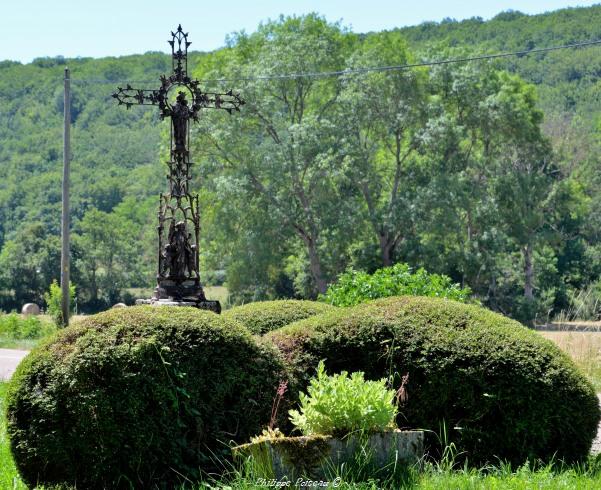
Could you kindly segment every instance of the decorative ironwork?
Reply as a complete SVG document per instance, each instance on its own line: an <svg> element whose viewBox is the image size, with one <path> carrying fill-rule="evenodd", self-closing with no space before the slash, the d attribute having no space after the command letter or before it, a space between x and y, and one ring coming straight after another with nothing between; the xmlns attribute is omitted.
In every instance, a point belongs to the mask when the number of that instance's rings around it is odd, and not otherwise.
<svg viewBox="0 0 601 490"><path fill-rule="evenodd" d="M231 113L240 109L244 102L239 95L229 91L224 93L204 92L199 88L200 82L189 77L188 72L188 36L179 25L175 32L171 32L172 75L160 77L160 87L155 90L133 88L128 84L125 88L119 87L112 96L129 110L133 105L149 105L158 106L161 119L169 118L171 122L169 174L169 193L161 194L158 218L158 264L157 285L151 303L193 304L201 308L220 312L219 302L206 300L200 281L199 268L199 250L200 220L198 196L190 193L189 185L191 177L190 170L192 163L189 158L190 138L190 121L198 121L201 109L221 109Z"/></svg>

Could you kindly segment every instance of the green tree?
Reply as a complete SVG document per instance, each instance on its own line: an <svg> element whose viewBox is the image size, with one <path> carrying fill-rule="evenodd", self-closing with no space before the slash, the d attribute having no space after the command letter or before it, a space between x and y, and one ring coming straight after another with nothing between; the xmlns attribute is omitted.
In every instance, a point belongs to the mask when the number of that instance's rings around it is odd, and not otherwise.
<svg viewBox="0 0 601 490"><path fill-rule="evenodd" d="M122 290L141 280L135 275L139 270L140 255L138 251L138 241L133 224L115 213L108 213L90 208L76 227L77 232L73 237L74 244L80 252L76 260L79 271L79 275L73 278L79 285L81 295L91 308L97 309L109 306L119 301L121 297Z"/></svg>
<svg viewBox="0 0 601 490"><path fill-rule="evenodd" d="M505 230L522 254L523 266L523 293L528 304L535 300L535 274L534 251L545 239L545 234L551 232L554 188L561 175L556 165L550 144L541 132L542 112L537 108L533 87L526 85L519 77L504 75L503 86L496 96L488 100L487 109L491 112L496 129L506 135L508 143L495 161L492 184Z"/></svg>
<svg viewBox="0 0 601 490"><path fill-rule="evenodd" d="M488 296L488 301L494 304L497 292L496 283L504 257L516 250L522 255L522 292L531 311L524 317L530 319L535 311L534 302L535 271L534 258L535 248L549 240L551 197L559 176L551 147L541 131L542 115L536 104L534 88L519 78L494 67L469 65L462 67L442 67L432 71L433 97L428 111L430 116L422 135L428 158L433 167L431 188L434 192L429 207L436 218L421 232L430 237L435 236L434 245L439 250L444 240L442 234L453 236L452 251L444 247L440 256L455 263L464 281Z"/></svg>
<svg viewBox="0 0 601 490"><path fill-rule="evenodd" d="M16 233L14 237L5 243L0 254L0 288L5 296L3 301L8 307L19 308L23 303L32 302L42 305L44 292L48 289L53 279L60 277L60 242L58 237L47 233L42 223L34 223L25 226Z"/></svg>
<svg viewBox="0 0 601 490"><path fill-rule="evenodd" d="M344 87L340 100L341 111L339 127L346 129L344 141L345 175L356 189L363 202L365 217L377 239L382 265L389 266L393 263L395 250L421 217L415 206L417 183L421 175L418 165L419 132L425 123L425 108L427 101L427 80L425 71L407 70L387 73L375 72L349 77L343 80ZM350 58L349 67L355 69L377 66L403 65L413 61L404 40L394 33L384 33L367 39Z"/></svg>
<svg viewBox="0 0 601 490"><path fill-rule="evenodd" d="M63 316L62 305L62 288L55 279L50 285L49 290L43 295L47 306L47 311L52 317L57 327L61 327L65 326L65 320ZM76 290L75 285L71 284L69 286L69 304L70 312L73 313L75 308L75 302Z"/></svg>
<svg viewBox="0 0 601 490"><path fill-rule="evenodd" d="M207 158L211 158L227 172L228 176L244 184L245 191L240 210L251 201L265 208L269 217L286 224L287 233L295 236L303 244L315 292L324 293L331 274L323 251L333 244L327 238L350 218L344 206L348 201L336 182L340 171L338 130L331 113L341 88L337 79L318 81L314 79L298 77L267 81L259 80L245 84L242 94L247 103L244 107L244 117L228 118L215 114L205 118L206 123L199 131L202 143L208 150ZM338 25L329 24L316 14L303 17L282 19L261 25L257 33L250 36L239 34L231 39L229 60L224 56L214 61L221 74L236 73L251 77L272 74L311 72L341 69L353 38L341 32Z"/></svg>

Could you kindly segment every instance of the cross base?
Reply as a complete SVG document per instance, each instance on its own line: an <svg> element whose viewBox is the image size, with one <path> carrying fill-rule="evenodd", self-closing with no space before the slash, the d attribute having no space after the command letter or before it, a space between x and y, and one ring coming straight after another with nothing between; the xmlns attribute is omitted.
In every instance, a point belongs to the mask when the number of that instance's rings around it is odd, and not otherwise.
<svg viewBox="0 0 601 490"><path fill-rule="evenodd" d="M179 282L171 279L161 278L158 285L155 289L153 296L149 299L142 299L136 300L136 304L149 304L153 306L187 306L212 311L217 314L221 314L221 306L219 301L213 300L207 300L198 279L190 279Z"/></svg>

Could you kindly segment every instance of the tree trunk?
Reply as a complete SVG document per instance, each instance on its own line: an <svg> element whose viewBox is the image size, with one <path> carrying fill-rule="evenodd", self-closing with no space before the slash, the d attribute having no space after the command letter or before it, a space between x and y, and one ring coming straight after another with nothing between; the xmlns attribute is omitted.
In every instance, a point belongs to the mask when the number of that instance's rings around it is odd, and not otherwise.
<svg viewBox="0 0 601 490"><path fill-rule="evenodd" d="M378 235L380 248L382 263L384 267L388 267L392 265L392 255L395 243L394 244L387 233L381 233Z"/></svg>
<svg viewBox="0 0 601 490"><path fill-rule="evenodd" d="M327 282L323 276L319 254L317 249L316 240L303 233L299 233L306 245L309 257L311 274L318 294L325 294L327 287Z"/></svg>
<svg viewBox="0 0 601 490"><path fill-rule="evenodd" d="M90 282L91 298L91 302L94 303L97 301L98 297L98 288L96 278L96 268L92 268L91 278Z"/></svg>
<svg viewBox="0 0 601 490"><path fill-rule="evenodd" d="M327 283L324 277L322 272L320 260L315 246L310 244L309 248L310 266L312 275L315 282L316 289L319 294L325 294L327 287Z"/></svg>
<svg viewBox="0 0 601 490"><path fill-rule="evenodd" d="M533 255L532 246L529 242L522 250L524 259L524 276L525 280L524 285L524 295L527 299L532 300L534 299L533 289L534 276L533 260L532 253Z"/></svg>
<svg viewBox="0 0 601 490"><path fill-rule="evenodd" d="M497 288L496 275L493 273L492 277L491 277L489 286L488 291L488 301L489 301L491 305L496 307L497 303L497 295L496 297Z"/></svg>

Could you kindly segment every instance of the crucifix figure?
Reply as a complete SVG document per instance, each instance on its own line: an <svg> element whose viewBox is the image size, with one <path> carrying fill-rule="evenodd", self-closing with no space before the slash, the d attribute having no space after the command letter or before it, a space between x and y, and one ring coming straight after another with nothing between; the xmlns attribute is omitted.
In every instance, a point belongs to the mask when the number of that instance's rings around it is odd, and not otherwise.
<svg viewBox="0 0 601 490"><path fill-rule="evenodd" d="M190 122L197 121L201 109L221 109L228 112L239 111L244 102L239 96L231 91L224 93L203 92L199 87L199 82L188 77L187 50L190 43L180 24L169 42L172 52L172 74L168 77L164 75L160 76L161 85L157 90L135 89L128 84L125 88L119 87L113 97L128 109L134 105L158 105L161 119L169 118L171 123L169 173L169 191L161 195L158 217L158 264L157 285L152 299L140 301L156 305L171 304L195 306L220 313L221 309L219 302L206 299L200 282L199 269L199 249L200 217L198 206L198 195L189 192L191 162L189 158Z"/></svg>

